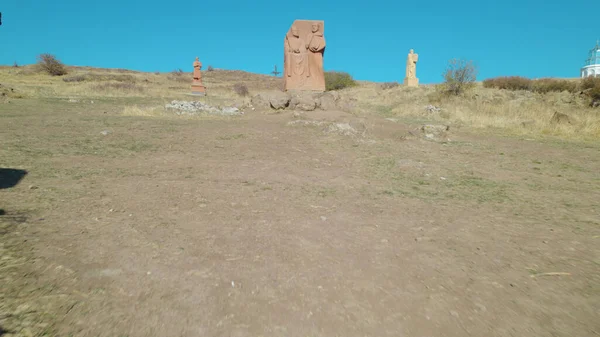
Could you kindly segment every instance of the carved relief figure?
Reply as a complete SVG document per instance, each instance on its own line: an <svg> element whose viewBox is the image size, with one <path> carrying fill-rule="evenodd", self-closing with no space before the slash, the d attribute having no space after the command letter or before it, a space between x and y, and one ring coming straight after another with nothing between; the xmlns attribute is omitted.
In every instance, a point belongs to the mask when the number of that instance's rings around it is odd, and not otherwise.
<svg viewBox="0 0 600 337"><path fill-rule="evenodd" d="M193 64L194 69L193 72L193 77L194 81L201 81L201 71L202 63L200 62L198 57L197 56Z"/></svg>
<svg viewBox="0 0 600 337"><path fill-rule="evenodd" d="M415 54L413 49L411 49L407 57L406 76L408 78L416 78L416 64L418 61L418 54Z"/></svg>
<svg viewBox="0 0 600 337"><path fill-rule="evenodd" d="M286 50L285 54L286 58L285 62L287 77L297 76L306 77L310 77L306 48L304 40L300 37L298 29L294 26L291 29L291 35L286 35Z"/></svg>
<svg viewBox="0 0 600 337"><path fill-rule="evenodd" d="M285 90L325 91L325 84L323 66L323 57L325 46L325 40L323 34L324 23L319 21L296 20L286 35L284 43L284 78Z"/></svg>
<svg viewBox="0 0 600 337"><path fill-rule="evenodd" d="M320 29L319 23L315 22L311 25L311 36L307 47L309 51L309 67L311 76L314 76L315 80L315 84L320 83L322 78L323 85L324 84L324 80L323 59L325 47L326 45L323 33ZM324 85L323 88L318 88L321 90L325 90Z"/></svg>
<svg viewBox="0 0 600 337"><path fill-rule="evenodd" d="M410 87L418 87L419 80L416 76L416 64L418 61L418 54L414 53L414 49L411 49L407 57L406 66L406 76L404 80L404 84Z"/></svg>
<svg viewBox="0 0 600 337"><path fill-rule="evenodd" d="M201 78L201 73L202 63L200 62L198 57L197 56L193 64L194 69L193 72L193 81L191 87L192 94L199 95L205 95L206 88L203 86Z"/></svg>

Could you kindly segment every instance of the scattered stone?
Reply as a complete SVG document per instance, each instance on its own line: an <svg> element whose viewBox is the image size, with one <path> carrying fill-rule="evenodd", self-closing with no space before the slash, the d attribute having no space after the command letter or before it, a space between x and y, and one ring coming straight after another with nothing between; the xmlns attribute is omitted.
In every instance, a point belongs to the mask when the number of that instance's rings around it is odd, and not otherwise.
<svg viewBox="0 0 600 337"><path fill-rule="evenodd" d="M198 101L181 101L175 100L170 103L165 105L165 109L169 111L174 111L178 115L193 115L208 114L213 115L232 116L245 114L236 107L225 107L223 108L211 106L202 102Z"/></svg>
<svg viewBox="0 0 600 337"><path fill-rule="evenodd" d="M432 105L427 105L426 107L425 105L425 110L430 113L439 113L442 109L439 107Z"/></svg>
<svg viewBox="0 0 600 337"><path fill-rule="evenodd" d="M313 97L318 101L317 105L323 110L334 110L339 109L339 104L338 104L341 98L339 93L334 91L330 91L321 94L317 94Z"/></svg>
<svg viewBox="0 0 600 337"><path fill-rule="evenodd" d="M106 136L112 133L112 132L108 130L104 130L100 132L102 135Z"/></svg>
<svg viewBox="0 0 600 337"><path fill-rule="evenodd" d="M558 124L571 124L571 121L569 116L565 114L557 112L555 112L552 117L550 121L551 123Z"/></svg>
<svg viewBox="0 0 600 337"><path fill-rule="evenodd" d="M71 103L78 103L79 101L75 99L69 99L68 102Z"/></svg>
<svg viewBox="0 0 600 337"><path fill-rule="evenodd" d="M350 124L346 123L333 123L328 126L327 131L329 133L336 133L342 135L348 136L355 135L358 133L356 129L353 128Z"/></svg>

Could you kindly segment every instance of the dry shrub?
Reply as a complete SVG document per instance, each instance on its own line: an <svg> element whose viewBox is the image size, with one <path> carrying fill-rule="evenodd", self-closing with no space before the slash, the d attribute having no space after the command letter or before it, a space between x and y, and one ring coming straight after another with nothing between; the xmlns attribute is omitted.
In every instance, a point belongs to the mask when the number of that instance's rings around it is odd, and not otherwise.
<svg viewBox="0 0 600 337"><path fill-rule="evenodd" d="M237 83L233 85L233 91L240 96L244 97L248 95L249 95L249 90L247 86L245 84L241 83Z"/></svg>
<svg viewBox="0 0 600 337"><path fill-rule="evenodd" d="M592 107L596 107L600 106L600 77L587 77L582 80L580 86L584 93L588 95L591 99L590 104Z"/></svg>
<svg viewBox="0 0 600 337"><path fill-rule="evenodd" d="M509 90L515 91L518 90L531 90L532 86L532 80L523 77L515 76L511 76L507 77L499 77L495 78L487 79L483 81L483 86L486 88L493 88Z"/></svg>
<svg viewBox="0 0 600 337"><path fill-rule="evenodd" d="M214 70L213 66L209 65L208 66L206 70L206 71L210 72L214 71Z"/></svg>
<svg viewBox="0 0 600 337"><path fill-rule="evenodd" d="M399 83L397 82L384 82L386 83L382 83L380 86L381 89L386 90L394 88L399 86Z"/></svg>
<svg viewBox="0 0 600 337"><path fill-rule="evenodd" d="M538 93L561 92L565 91L573 93L577 91L577 82L573 81L559 79L549 78L543 78L541 79L533 80L532 83L531 90Z"/></svg>
<svg viewBox="0 0 600 337"><path fill-rule="evenodd" d="M444 79L444 83L440 88L445 94L457 96L474 87L478 70L472 60L453 59L449 61L446 70L443 75Z"/></svg>
<svg viewBox="0 0 600 337"><path fill-rule="evenodd" d="M600 77L585 77L581 82L580 87L581 85L581 90L591 89L593 88L600 87Z"/></svg>
<svg viewBox="0 0 600 337"><path fill-rule="evenodd" d="M55 76L61 76L67 74L67 69L63 63L57 59L54 55L46 53L46 54L37 55L38 61L37 63L39 68L50 75Z"/></svg>
<svg viewBox="0 0 600 337"><path fill-rule="evenodd" d="M327 91L344 89L345 88L349 88L357 85L356 83L350 74L345 72L329 71L324 73L325 77L326 89Z"/></svg>

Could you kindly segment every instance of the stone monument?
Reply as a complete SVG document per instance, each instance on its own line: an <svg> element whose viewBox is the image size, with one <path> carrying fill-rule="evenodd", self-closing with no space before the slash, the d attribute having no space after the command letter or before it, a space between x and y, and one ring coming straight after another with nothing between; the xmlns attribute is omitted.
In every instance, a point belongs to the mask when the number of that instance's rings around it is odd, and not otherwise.
<svg viewBox="0 0 600 337"><path fill-rule="evenodd" d="M326 45L324 35L324 21L302 20L295 20L291 27L287 33L284 42L284 90L314 91L321 92L325 91L325 80L323 66L323 58Z"/></svg>
<svg viewBox="0 0 600 337"><path fill-rule="evenodd" d="M198 57L197 56L193 64L194 69L193 72L193 81L191 87L192 94L204 96L206 93L206 87L202 85L201 75L201 71L202 63L200 62Z"/></svg>
<svg viewBox="0 0 600 337"><path fill-rule="evenodd" d="M413 49L411 49L407 57L406 70L406 76L404 80L404 84L407 86L412 87L418 87L419 80L416 76L416 64L418 61L418 54L415 54Z"/></svg>

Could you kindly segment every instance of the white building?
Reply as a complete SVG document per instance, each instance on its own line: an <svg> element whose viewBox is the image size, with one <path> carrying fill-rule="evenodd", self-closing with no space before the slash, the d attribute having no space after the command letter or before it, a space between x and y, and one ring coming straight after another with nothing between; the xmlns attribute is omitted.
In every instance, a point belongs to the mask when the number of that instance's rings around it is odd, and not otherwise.
<svg viewBox="0 0 600 337"><path fill-rule="evenodd" d="M600 77L600 42L597 41L596 46L589 51L588 57L583 68L581 68L581 78L590 77L594 76L595 77Z"/></svg>

